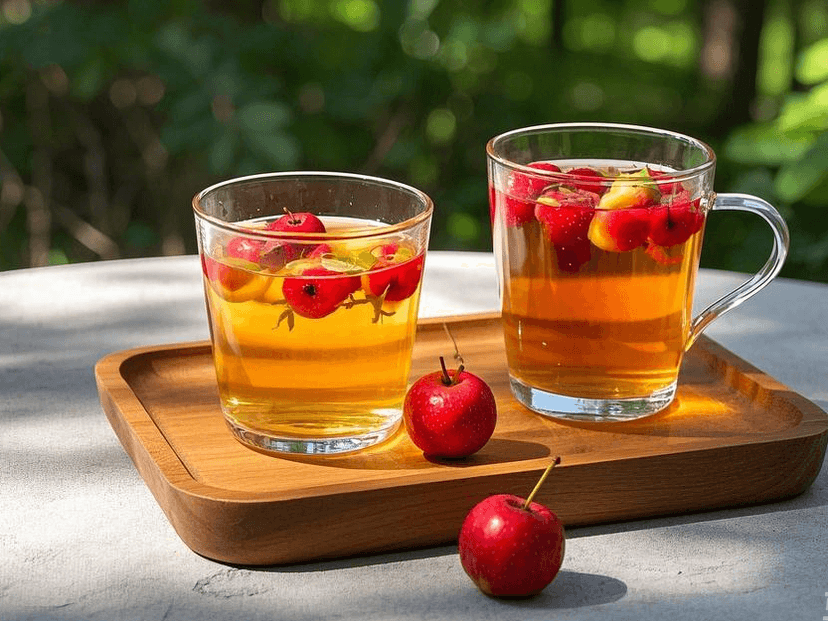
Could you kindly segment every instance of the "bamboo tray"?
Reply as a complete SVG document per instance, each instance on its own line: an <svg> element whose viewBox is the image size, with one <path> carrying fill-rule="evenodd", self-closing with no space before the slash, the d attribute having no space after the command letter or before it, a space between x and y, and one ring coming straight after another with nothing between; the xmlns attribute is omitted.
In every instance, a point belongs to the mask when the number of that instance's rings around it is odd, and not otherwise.
<svg viewBox="0 0 828 621"><path fill-rule="evenodd" d="M499 416L495 435L481 451L465 461L428 462L402 431L383 444L363 452L337 457L273 457L245 448L230 435L220 412L209 343L179 344L142 348L112 354L99 361L95 370L102 405L115 432L180 537L194 551L212 559L244 565L282 564L444 544L454 541L466 512L492 492L527 495L552 457L560 454L562 462L543 487L537 499L552 508L568 527L765 502L800 494L813 482L823 462L828 436L828 414L706 337L699 340L686 357L676 403L658 415L635 422L590 424L552 422L523 408L510 395L500 323L497 314L423 320L419 326L411 378L436 370L439 354L450 359L455 350L442 324L447 323L469 370L485 379L496 394Z"/></svg>

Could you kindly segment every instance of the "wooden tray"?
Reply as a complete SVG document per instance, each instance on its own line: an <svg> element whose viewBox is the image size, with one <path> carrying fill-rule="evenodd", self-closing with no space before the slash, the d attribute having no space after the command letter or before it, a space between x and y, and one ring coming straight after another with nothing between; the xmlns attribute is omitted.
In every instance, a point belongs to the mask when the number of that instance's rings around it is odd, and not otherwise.
<svg viewBox="0 0 828 621"><path fill-rule="evenodd" d="M209 343L178 344L123 351L101 359L95 369L102 405L121 442L182 540L197 553L216 560L245 565L280 564L442 544L455 541L464 516L473 505L492 492L526 496L553 455L563 459L542 488L537 500L551 507L568 526L690 512L776 500L802 493L814 480L823 462L828 436L828 417L824 411L708 339L702 337L685 359L677 401L663 413L637 422L594 424L561 424L532 413L511 398L500 324L497 314L422 320L417 337L411 378L435 370L439 354L450 360L455 350L442 325L448 324L469 369L488 382L496 395L499 415L495 436L480 452L463 462L428 462L402 431L381 445L360 453L336 457L273 457L245 448L232 437L220 413Z"/></svg>

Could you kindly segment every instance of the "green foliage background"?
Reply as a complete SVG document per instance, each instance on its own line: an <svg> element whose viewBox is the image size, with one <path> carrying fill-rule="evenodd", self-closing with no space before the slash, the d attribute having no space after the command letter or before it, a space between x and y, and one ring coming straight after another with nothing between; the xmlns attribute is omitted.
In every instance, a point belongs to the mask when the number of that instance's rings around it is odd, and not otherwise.
<svg viewBox="0 0 828 621"><path fill-rule="evenodd" d="M190 200L199 189L227 177L273 170L308 169L358 171L405 181L428 192L437 204L431 248L490 250L484 147L489 138L508 129L547 122L597 120L653 125L689 133L709 142L719 154L717 190L756 193L777 205L792 228L792 253L783 275L828 282L828 5L822 0L507 0L297 0L72 2L51 0L0 0L0 269L111 258L196 252ZM771 235L758 218L716 213L709 223L703 265L754 272L769 252Z"/></svg>

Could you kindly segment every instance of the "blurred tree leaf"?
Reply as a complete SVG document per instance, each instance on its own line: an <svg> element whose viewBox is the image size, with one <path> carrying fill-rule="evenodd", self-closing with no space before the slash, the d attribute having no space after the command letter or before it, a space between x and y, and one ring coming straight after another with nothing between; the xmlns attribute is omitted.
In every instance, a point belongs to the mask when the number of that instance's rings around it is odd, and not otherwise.
<svg viewBox="0 0 828 621"><path fill-rule="evenodd" d="M778 118L778 129L785 133L797 130L818 131L828 129L828 80L824 83L815 87L805 96L793 96L787 101Z"/></svg>
<svg viewBox="0 0 828 621"><path fill-rule="evenodd" d="M787 163L781 167L775 181L775 190L784 201L795 202L800 200L816 187L828 176L828 133L820 133L811 148L800 158L795 161Z"/></svg>
<svg viewBox="0 0 828 621"><path fill-rule="evenodd" d="M828 36L814 43L803 51L800 56L796 66L796 76L799 81L804 84L816 84L828 79Z"/></svg>
<svg viewBox="0 0 828 621"><path fill-rule="evenodd" d="M247 145L263 159L267 166L283 169L296 168L300 155L299 145L293 137L284 133L271 133L249 132L244 134Z"/></svg>
<svg viewBox="0 0 828 621"><path fill-rule="evenodd" d="M279 102L254 102L244 106L239 110L237 115L238 121L244 131L254 133L268 133L273 131L288 124L291 118L291 111L287 106Z"/></svg>
<svg viewBox="0 0 828 621"><path fill-rule="evenodd" d="M749 165L764 165L777 166L785 162L798 161L811 147L815 139L811 133L805 131L801 132L780 133L778 125L773 122L740 127L731 134L725 143L724 150L726 157L736 162Z"/></svg>

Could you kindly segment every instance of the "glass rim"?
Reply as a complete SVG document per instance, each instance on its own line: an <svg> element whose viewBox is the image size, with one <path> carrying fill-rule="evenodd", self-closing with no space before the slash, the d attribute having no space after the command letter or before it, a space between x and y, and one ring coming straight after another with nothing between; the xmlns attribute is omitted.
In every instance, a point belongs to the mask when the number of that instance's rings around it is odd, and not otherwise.
<svg viewBox="0 0 828 621"><path fill-rule="evenodd" d="M490 139L486 145L487 157L505 167L529 175L543 178L558 179L566 178L566 173L557 173L536 168L514 162L498 154L496 150L498 143L523 135L547 133L585 132L590 131L655 137L670 138L696 148L705 155L705 162L691 168L667 172L661 180L686 181L696 178L714 168L716 164L716 156L714 150L703 141L675 131L631 124L606 123L602 122L567 122L535 125L511 130L502 133ZM607 181L638 182L619 175L608 175L603 177ZM584 154L582 159L590 159L590 154ZM601 157L597 154L591 157Z"/></svg>
<svg viewBox="0 0 828 621"><path fill-rule="evenodd" d="M369 238L384 236L411 228L426 221L432 216L434 207L432 199L424 192L412 186L390 179L357 173L329 171L281 171L264 173L231 178L214 184L198 192L192 199L192 206L196 217L226 231L252 237L283 240L310 241ZM251 227L235 222L229 222L208 214L202 209L201 204L208 194L232 186L259 182L276 179L289 179L292 178L342 180L356 182L360 181L385 187L413 195L424 205L422 211L414 216L395 224L380 223L376 225L350 228L345 232L332 233L273 231Z"/></svg>

